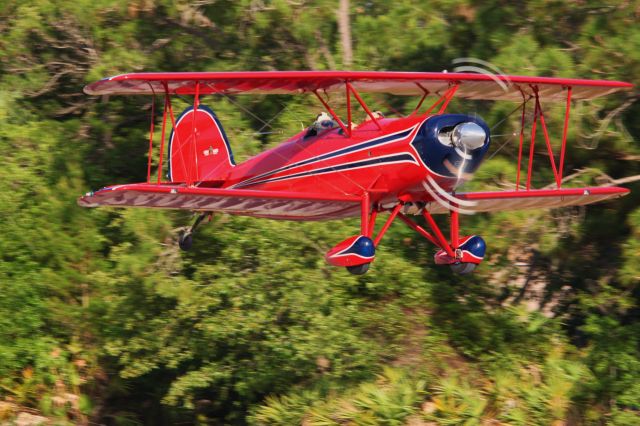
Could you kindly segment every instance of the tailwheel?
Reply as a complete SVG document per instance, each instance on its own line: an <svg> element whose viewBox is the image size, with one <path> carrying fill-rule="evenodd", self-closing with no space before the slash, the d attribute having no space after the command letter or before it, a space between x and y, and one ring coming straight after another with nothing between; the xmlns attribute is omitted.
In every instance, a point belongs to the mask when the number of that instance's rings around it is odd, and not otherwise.
<svg viewBox="0 0 640 426"><path fill-rule="evenodd" d="M210 218L212 213L208 213L200 213L191 227L180 235L178 241L179 247L184 251L188 251L192 248L193 242L193 234L197 228L208 214Z"/></svg>
<svg viewBox="0 0 640 426"><path fill-rule="evenodd" d="M460 275L464 275L472 273L476 268L479 265L475 263L465 262L460 262L458 263L450 264L449 266L453 272Z"/></svg>
<svg viewBox="0 0 640 426"><path fill-rule="evenodd" d="M180 235L178 243L181 250L185 251L189 251L192 247L193 243L193 237L192 232L188 231Z"/></svg>
<svg viewBox="0 0 640 426"><path fill-rule="evenodd" d="M346 267L347 271L354 275L362 275L366 273L369 269L370 265L370 263L366 263L364 264L353 266L348 266Z"/></svg>

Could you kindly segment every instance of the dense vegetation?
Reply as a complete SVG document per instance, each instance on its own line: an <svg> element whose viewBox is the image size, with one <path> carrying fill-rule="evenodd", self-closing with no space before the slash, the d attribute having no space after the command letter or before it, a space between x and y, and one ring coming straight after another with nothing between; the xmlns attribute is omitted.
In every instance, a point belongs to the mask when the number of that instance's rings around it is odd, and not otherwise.
<svg viewBox="0 0 640 426"><path fill-rule="evenodd" d="M177 233L192 220L186 213L139 210L86 210L76 206L77 195L104 185L145 179L149 97L86 97L80 90L86 82L129 71L322 69L347 68L336 15L337 1L230 0L171 3L165 0L105 1L3 0L0 9L0 235L0 423L29 413L59 424L301 424L315 425L538 424L638 424L640 420L640 207L640 186L631 183L632 196L589 208L473 216L464 220L463 231L480 233L489 243L488 258L474 276L461 278L433 265L433 248L400 223L392 227L369 274L358 278L323 263L323 252L358 229L356 221L304 224L219 216L201 230L191 253L180 252L176 245ZM640 5L639 1L591 1L351 0L352 70L452 70L455 57L480 57L508 73L618 79L640 84ZM575 106L566 171L583 170L571 183L600 183L640 173L640 104L637 90ZM309 97L242 97L205 99L222 118L239 161L277 142L312 119L319 108ZM513 184L516 145L512 139L480 169L473 188ZM512 104L472 104L455 101L449 110L476 111L498 126L493 133L507 135L518 127ZM405 99L368 97L386 112L411 110ZM562 128L558 113L548 105L553 135ZM545 165L544 146L538 143L537 167ZM497 135L490 155L510 138Z"/></svg>

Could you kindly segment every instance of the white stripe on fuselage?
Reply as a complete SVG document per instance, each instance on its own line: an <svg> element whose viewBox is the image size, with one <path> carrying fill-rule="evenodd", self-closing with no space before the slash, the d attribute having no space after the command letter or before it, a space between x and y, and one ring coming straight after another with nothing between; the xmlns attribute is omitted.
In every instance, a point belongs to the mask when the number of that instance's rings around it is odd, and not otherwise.
<svg viewBox="0 0 640 426"><path fill-rule="evenodd" d="M403 152L377 157L371 157L350 162L336 164L332 166L327 166L293 174L268 179L264 179L257 181L244 183L242 182L233 186L236 188L267 183L275 181L279 182L281 181L302 178L306 177L322 175L330 173L340 173L342 172L391 164L398 164L405 163L419 165L419 163L413 154L403 151ZM378 160L383 160L386 158L399 156L406 155L411 157L412 161L407 160L387 161L381 161L359 166L350 167L346 169L336 170L332 168L342 167L363 162ZM321 171L326 168L328 170Z"/></svg>
<svg viewBox="0 0 640 426"><path fill-rule="evenodd" d="M230 188L234 188L247 186L253 184L257 181L269 176L285 171L295 170L295 169L326 160L338 158L372 148L371 146L357 148L358 146L370 144L378 139L382 139L410 131L406 138L411 138L411 142L415 136L414 131L418 126L417 124L408 128L361 142L357 144L353 145L354 150L332 156L330 156L346 149L350 147L344 147L301 160L295 163L288 165L266 172L260 174L230 186ZM391 139L374 147L379 147L394 143L402 139Z"/></svg>

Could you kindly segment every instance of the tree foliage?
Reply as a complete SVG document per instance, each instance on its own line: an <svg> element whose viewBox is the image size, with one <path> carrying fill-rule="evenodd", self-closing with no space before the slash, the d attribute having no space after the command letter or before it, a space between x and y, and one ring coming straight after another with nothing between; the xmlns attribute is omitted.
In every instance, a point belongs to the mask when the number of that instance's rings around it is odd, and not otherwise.
<svg viewBox="0 0 640 426"><path fill-rule="evenodd" d="M5 0L0 10L0 182L0 352L0 422L33 409L57 424L170 424L176 422L216 424L488 424L637 424L640 407L639 311L640 233L639 185L631 183L632 195L604 205L558 211L532 211L465 218L463 231L482 234L490 246L485 265L472 277L459 278L432 264L433 249L410 230L395 224L384 240L370 274L357 278L323 263L323 253L359 228L356 221L304 224L219 216L201 228L192 253L181 253L175 244L180 230L192 220L187 213L140 210L81 210L74 201L79 194L108 184L144 180L146 168L146 135L151 109L149 97L89 97L81 93L82 85L104 77L130 71L342 69L336 1L99 1ZM452 0L430 1L350 1L354 70L453 71L455 58L480 58L512 74L621 79L640 84L639 1L566 2L539 0L525 2ZM566 172L580 171L570 184L598 184L639 173L640 102L636 90L573 108ZM238 161L247 159L309 123L319 107L310 97L237 97L204 99L223 120ZM516 144L511 136L521 120L508 103L473 104L454 100L449 109L476 112L497 125L491 153L469 190L514 184ZM413 100L370 95L366 98L389 114L411 111ZM562 106L544 105L552 135L560 135ZM535 157L537 187L551 181L542 147Z"/></svg>

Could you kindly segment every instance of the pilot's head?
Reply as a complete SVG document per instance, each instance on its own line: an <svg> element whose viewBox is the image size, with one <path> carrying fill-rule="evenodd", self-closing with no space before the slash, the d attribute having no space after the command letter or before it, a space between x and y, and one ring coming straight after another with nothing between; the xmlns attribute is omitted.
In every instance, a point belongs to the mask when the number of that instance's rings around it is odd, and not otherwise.
<svg viewBox="0 0 640 426"><path fill-rule="evenodd" d="M330 115L325 112L320 112L322 113L318 114L314 123L314 127L319 131L334 128L336 125L333 119Z"/></svg>

